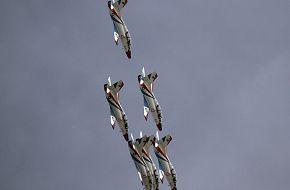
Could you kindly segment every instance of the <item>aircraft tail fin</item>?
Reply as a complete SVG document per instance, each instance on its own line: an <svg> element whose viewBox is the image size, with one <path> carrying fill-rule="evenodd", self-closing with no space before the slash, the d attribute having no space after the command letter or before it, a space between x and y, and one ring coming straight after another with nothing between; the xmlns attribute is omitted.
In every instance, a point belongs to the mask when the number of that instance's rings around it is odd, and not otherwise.
<svg viewBox="0 0 290 190"><path fill-rule="evenodd" d="M110 76L108 78L108 85L111 86L112 84Z"/></svg>
<svg viewBox="0 0 290 190"><path fill-rule="evenodd" d="M132 142L135 142L135 140L132 133L131 132L131 136Z"/></svg>
<svg viewBox="0 0 290 190"><path fill-rule="evenodd" d="M147 75L145 75L145 70L143 66L142 71L142 76L143 78Z"/></svg>
<svg viewBox="0 0 290 190"><path fill-rule="evenodd" d="M156 136L158 142L159 140L159 135L158 131L156 131Z"/></svg>

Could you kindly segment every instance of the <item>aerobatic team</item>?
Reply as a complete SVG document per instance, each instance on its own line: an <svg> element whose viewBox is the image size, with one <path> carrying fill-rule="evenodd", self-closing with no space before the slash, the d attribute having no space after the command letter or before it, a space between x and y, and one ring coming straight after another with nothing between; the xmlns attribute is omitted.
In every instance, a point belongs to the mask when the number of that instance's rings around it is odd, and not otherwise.
<svg viewBox="0 0 290 190"><path fill-rule="evenodd" d="M128 130L128 120L119 100L119 92L124 85L122 80L112 84L110 76L108 79L108 83L104 84L104 89L110 109L110 119L113 130L117 121L123 135L128 144L130 154L135 165L143 188L147 190L159 190L159 181L163 182L165 176L171 189L172 190L177 190L176 181L176 173L170 160L167 154L167 145L171 142L172 138L171 135L167 135L159 139L158 131L156 132L156 136L152 135L150 136L144 135L144 137L140 131L140 138L135 139L131 133L131 140L129 139ZM154 82L158 76L156 72L153 72L147 75L145 74L145 70L143 67L141 75L138 75L139 86L143 96L144 104L144 117L146 121L150 112L156 124L157 130L162 131L162 115L161 108L153 92ZM121 15L122 8L127 4L127 0L113 0L108 2L109 13L113 23L114 33L113 31L114 40L117 46L120 39L126 54L129 59L131 59L131 38L129 32ZM159 173L150 155L150 148L152 145L159 164Z"/></svg>

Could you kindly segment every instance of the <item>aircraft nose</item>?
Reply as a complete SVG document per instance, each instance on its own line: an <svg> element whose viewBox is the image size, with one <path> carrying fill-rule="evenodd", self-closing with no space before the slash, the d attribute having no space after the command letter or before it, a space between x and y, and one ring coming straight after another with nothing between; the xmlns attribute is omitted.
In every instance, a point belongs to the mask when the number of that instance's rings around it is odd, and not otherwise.
<svg viewBox="0 0 290 190"><path fill-rule="evenodd" d="M126 141L130 140L129 139L128 134L124 134L126 135L123 135Z"/></svg>
<svg viewBox="0 0 290 190"><path fill-rule="evenodd" d="M159 130L160 131L162 131L162 125L163 124L159 123L158 122L157 127Z"/></svg>
<svg viewBox="0 0 290 190"><path fill-rule="evenodd" d="M157 137L153 137L152 142L152 144L155 144L156 138Z"/></svg>
<svg viewBox="0 0 290 190"><path fill-rule="evenodd" d="M126 53L127 56L130 60L131 58L131 51L129 49Z"/></svg>

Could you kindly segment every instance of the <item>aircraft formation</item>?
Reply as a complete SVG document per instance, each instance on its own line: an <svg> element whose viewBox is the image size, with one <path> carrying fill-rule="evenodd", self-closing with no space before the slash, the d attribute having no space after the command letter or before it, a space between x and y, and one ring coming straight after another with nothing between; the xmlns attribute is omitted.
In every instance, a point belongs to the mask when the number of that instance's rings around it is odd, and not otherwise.
<svg viewBox="0 0 290 190"><path fill-rule="evenodd" d="M156 135L143 135L140 131L140 137L135 139L131 133L131 139L129 139L129 133L128 120L124 110L120 102L120 91L123 87L124 83L122 80L112 83L110 76L107 83L104 86L105 95L110 109L110 123L112 128L115 129L116 122L117 123L124 138L128 145L129 152L132 159L137 170L137 173L142 185L145 190L159 190L159 182L163 183L166 177L171 190L177 190L176 179L176 173L170 160L167 153L167 145L171 142L172 138L169 134L159 139L159 131L161 132L163 128L162 121L163 114L162 116L161 108L153 92L154 83L158 76L155 71L147 75L146 76L144 66L141 73L137 78L140 90L143 97L143 114L146 121L147 121L149 113L152 117L156 125L157 129ZM114 29L113 34L114 40L117 46L120 39L128 59L131 59L131 38L127 27L121 15L122 8L127 4L127 0L113 0L108 2L109 13L112 20ZM150 154L151 146L158 161L159 171L156 167Z"/></svg>

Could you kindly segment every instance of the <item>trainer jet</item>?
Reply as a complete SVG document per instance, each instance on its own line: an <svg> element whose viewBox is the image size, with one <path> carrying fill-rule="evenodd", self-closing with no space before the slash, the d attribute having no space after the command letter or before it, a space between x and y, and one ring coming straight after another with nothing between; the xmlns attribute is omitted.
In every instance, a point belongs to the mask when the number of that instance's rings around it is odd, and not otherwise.
<svg viewBox="0 0 290 190"><path fill-rule="evenodd" d="M133 136L131 135L132 138L133 139L128 141L128 145L130 153L135 165L141 182L144 187L145 190L151 190L152 188L152 182L149 169L148 168L145 161L144 160L141 155L142 154L142 150L144 146L147 142L147 137L145 137L138 139L137 138L135 142Z"/></svg>
<svg viewBox="0 0 290 190"><path fill-rule="evenodd" d="M144 117L146 121L148 117L148 113L151 112L157 127L161 132L162 128L162 117L161 108L156 98L153 93L153 88L154 82L158 76L156 72L151 73L146 76L144 66L142 70L142 75L138 75L139 86L141 91L143 95L144 103Z"/></svg>
<svg viewBox="0 0 290 190"><path fill-rule="evenodd" d="M156 136L152 135L148 137L147 138L147 142L144 146L142 150L142 156L150 172L151 177L152 181L152 184L153 190L159 190L159 177L158 172L154 163L150 155L150 150L149 150L153 143L154 145L155 141L155 137ZM140 132L140 138L142 138L142 132Z"/></svg>
<svg viewBox="0 0 290 190"><path fill-rule="evenodd" d="M116 120L126 141L128 141L129 140L128 135L128 121L125 113L119 101L119 92L124 85L123 81L121 80L117 82L112 85L110 77L108 79L108 83L106 84L104 84L104 89L106 96L106 98L109 104L110 108L110 112L111 116L110 117L111 121L111 125L114 130L115 127Z"/></svg>
<svg viewBox="0 0 290 190"><path fill-rule="evenodd" d="M172 139L173 138L169 135L164 136L164 137L159 140L159 138L158 131L156 135L157 139L154 144L154 151L159 163L159 169L161 182L163 183L164 178L164 174L165 175L170 186L172 190L177 190L176 181L176 173L168 157L166 147L170 142Z"/></svg>
<svg viewBox="0 0 290 190"><path fill-rule="evenodd" d="M121 11L123 7L127 4L127 0L111 0L113 1L108 1L108 5L109 11L110 16L113 22L113 27L114 31L113 34L116 45L118 45L118 40L120 39L122 43L124 49L128 58L131 59L131 38L129 32L121 15Z"/></svg>

